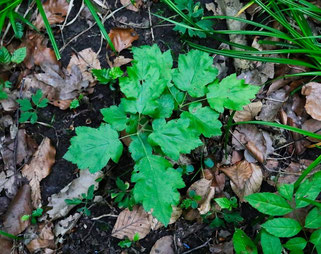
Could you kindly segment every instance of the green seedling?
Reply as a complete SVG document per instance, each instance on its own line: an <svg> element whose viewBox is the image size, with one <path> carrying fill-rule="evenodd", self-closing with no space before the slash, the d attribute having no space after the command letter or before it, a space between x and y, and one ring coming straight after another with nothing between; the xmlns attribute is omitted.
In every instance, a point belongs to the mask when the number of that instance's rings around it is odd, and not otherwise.
<svg viewBox="0 0 321 254"><path fill-rule="evenodd" d="M118 247L119 246L122 248L130 248L134 243L138 242L140 238L138 233L137 232L134 236L132 241L128 239L123 240L118 243Z"/></svg>
<svg viewBox="0 0 321 254"><path fill-rule="evenodd" d="M0 50L0 64L8 65L11 64L20 64L25 59L26 55L26 48L24 47L20 48L16 50L11 54L10 53L5 47L1 47Z"/></svg>
<svg viewBox="0 0 321 254"><path fill-rule="evenodd" d="M189 198L183 200L180 206L184 209L190 208L190 207L194 209L195 209L199 206L198 205L197 201L200 201L202 199L201 196L197 195L195 191L193 190L192 189L189 193Z"/></svg>
<svg viewBox="0 0 321 254"><path fill-rule="evenodd" d="M83 204L83 207L78 208L77 211L80 212L84 213L86 216L90 216L91 214L90 210L88 208L90 201L93 201L94 197L94 193L95 187L96 186L92 185L88 188L87 193L88 194L82 193L80 198L66 199L65 200L66 204L69 205L78 205Z"/></svg>
<svg viewBox="0 0 321 254"><path fill-rule="evenodd" d="M71 109L75 109L79 107L80 105L80 103L84 96L83 94L80 94L77 99L76 97L70 104L69 108Z"/></svg>
<svg viewBox="0 0 321 254"><path fill-rule="evenodd" d="M124 73L123 72L120 68L121 67L112 67L114 68L106 69L92 69L92 72L93 74L100 83L104 85L109 84L112 91L113 89L114 91L113 84L115 84L118 78L122 77Z"/></svg>
<svg viewBox="0 0 321 254"><path fill-rule="evenodd" d="M131 178L131 182L135 184L132 191L135 201L142 204L146 211L151 211L154 216L167 227L172 213L172 206L178 205L180 201L179 189L185 186L181 173L172 167L169 159L178 161L181 154L189 154L196 148L204 145L202 140L216 136L220 136L222 124L219 119L219 115L226 109L233 110L242 110L244 105L248 105L260 88L256 86L245 84L244 80L237 79L235 73L221 80L217 79L218 71L213 65L213 58L206 53L197 50L193 50L186 54L178 56L178 68L173 68L173 60L170 50L162 53L157 45L132 48L134 59L131 66L127 68L127 75L118 78L120 90L124 94L119 106L115 105L101 110L104 122L98 128L84 127L76 127L76 136L71 139L71 145L63 158L78 165L78 168L94 173L104 168L110 160L118 162L123 152L122 138L130 138L129 152L135 164ZM120 137L122 131L126 132L126 136Z"/></svg>
<svg viewBox="0 0 321 254"><path fill-rule="evenodd" d="M36 93L37 94L32 95L31 100L31 102L28 98L22 99L18 99L17 102L19 103L20 107L21 114L19 120L20 123L23 123L29 120L31 124L35 124L37 122L38 118L37 112L38 108L43 108L47 107L48 103L48 99L46 98L42 98L43 94L41 90L39 88Z"/></svg>
<svg viewBox="0 0 321 254"><path fill-rule="evenodd" d="M7 99L8 97L8 95L6 91L5 92L5 88L11 88L11 82L7 81L4 82L0 80L0 100Z"/></svg>
<svg viewBox="0 0 321 254"><path fill-rule="evenodd" d="M133 195L131 190L129 190L130 184L127 182L122 181L120 178L117 178L116 180L116 184L118 188L117 190L112 190L111 193L111 198L117 203L119 208L129 208L131 211L135 203L135 199L134 201Z"/></svg>
<svg viewBox="0 0 321 254"><path fill-rule="evenodd" d="M182 174L183 175L189 175L193 173L194 171L195 170L193 165L183 165L179 167L176 170Z"/></svg>
<svg viewBox="0 0 321 254"><path fill-rule="evenodd" d="M41 216L42 216L43 212L43 209L41 208L37 208L37 209L33 211L30 215L23 215L21 218L22 221L32 220L31 221L32 224L36 224L37 222L37 218Z"/></svg>

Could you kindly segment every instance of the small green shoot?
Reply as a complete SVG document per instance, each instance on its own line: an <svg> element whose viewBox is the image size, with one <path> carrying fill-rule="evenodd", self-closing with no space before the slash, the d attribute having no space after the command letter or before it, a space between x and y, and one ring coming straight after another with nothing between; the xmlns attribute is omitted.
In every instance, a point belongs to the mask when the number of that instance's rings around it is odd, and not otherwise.
<svg viewBox="0 0 321 254"><path fill-rule="evenodd" d="M7 81L4 82L0 80L0 100L7 99L8 97L8 95L6 91L4 90L7 88L11 88L11 82Z"/></svg>
<svg viewBox="0 0 321 254"><path fill-rule="evenodd" d="M21 218L22 221L26 221L31 219L31 223L34 224L38 223L37 222L37 218L41 216L42 216L43 212L43 209L41 208L37 208L35 211L34 209L31 215L23 215Z"/></svg>
<svg viewBox="0 0 321 254"><path fill-rule="evenodd" d="M104 85L109 84L111 85L111 89L112 87L112 86L116 81L118 78L122 77L124 73L120 68L121 67L112 67L114 68L106 69L92 69L92 72L93 74L100 83Z"/></svg>
<svg viewBox="0 0 321 254"><path fill-rule="evenodd" d="M116 181L117 190L112 190L111 193L111 198L114 199L115 203L117 203L119 208L129 208L131 211L133 207L136 204L131 190L129 190L130 184L127 182L122 181L120 178L117 178Z"/></svg>
<svg viewBox="0 0 321 254"><path fill-rule="evenodd" d="M26 55L26 48L24 47L20 48L16 50L11 54L10 53L5 47L1 47L0 50L0 64L6 64L4 65L15 64L20 64L25 59Z"/></svg>
<svg viewBox="0 0 321 254"><path fill-rule="evenodd" d="M47 107L48 103L48 99L46 98L42 98L43 94L41 90L39 88L36 93L37 94L32 95L31 100L31 102L28 98L22 99L18 99L17 102L18 102L20 106L21 114L19 120L20 123L23 123L29 120L31 124L35 124L37 122L38 118L37 112L38 108L43 108Z"/></svg>
<svg viewBox="0 0 321 254"><path fill-rule="evenodd" d="M180 208L186 209L190 208L190 207L194 209L195 209L199 206L198 205L197 201L200 201L202 199L201 196L197 195L195 191L193 190L192 189L189 193L189 198L183 200L180 206L182 207Z"/></svg>
<svg viewBox="0 0 321 254"><path fill-rule="evenodd" d="M122 248L129 248L135 243L139 241L140 237L138 233L137 232L134 236L132 241L128 239L123 240L118 243L118 246Z"/></svg>
<svg viewBox="0 0 321 254"><path fill-rule="evenodd" d="M71 109L75 109L79 107L80 105L81 100L82 100L84 95L82 94L81 94L77 97L79 98L76 98L73 100L72 101L70 104L69 108Z"/></svg>
<svg viewBox="0 0 321 254"><path fill-rule="evenodd" d="M217 204L223 209L228 209L226 210L232 211L233 208L237 208L238 204L237 206L237 199L234 197L232 197L229 199L225 197L221 198L218 198L214 199Z"/></svg>
<svg viewBox="0 0 321 254"><path fill-rule="evenodd" d="M87 216L90 216L91 214L91 213L88 207L90 201L93 201L94 197L94 193L95 187L96 186L92 185L88 188L87 193L88 194L82 193L80 198L66 199L65 200L66 204L69 205L78 205L83 204L84 206L77 209L77 211L83 213Z"/></svg>

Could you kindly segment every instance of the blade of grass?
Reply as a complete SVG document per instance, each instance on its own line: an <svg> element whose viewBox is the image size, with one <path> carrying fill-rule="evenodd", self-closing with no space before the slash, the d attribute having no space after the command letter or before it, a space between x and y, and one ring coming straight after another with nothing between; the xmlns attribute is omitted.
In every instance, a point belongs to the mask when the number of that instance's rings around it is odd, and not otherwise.
<svg viewBox="0 0 321 254"><path fill-rule="evenodd" d="M59 50L54 37L51 27L48 20L45 12L43 8L42 4L40 0L36 0L37 7L42 18L47 32L53 48L57 59L58 60L62 59L61 58L61 54L60 56Z"/></svg>
<svg viewBox="0 0 321 254"><path fill-rule="evenodd" d="M95 20L100 30L107 41L111 49L115 52L116 52L115 48L107 32L97 13L93 5L90 0L84 0L85 3Z"/></svg>
<svg viewBox="0 0 321 254"><path fill-rule="evenodd" d="M23 238L19 237L16 236L1 230L0 231L0 235L7 237L14 240L19 240Z"/></svg>

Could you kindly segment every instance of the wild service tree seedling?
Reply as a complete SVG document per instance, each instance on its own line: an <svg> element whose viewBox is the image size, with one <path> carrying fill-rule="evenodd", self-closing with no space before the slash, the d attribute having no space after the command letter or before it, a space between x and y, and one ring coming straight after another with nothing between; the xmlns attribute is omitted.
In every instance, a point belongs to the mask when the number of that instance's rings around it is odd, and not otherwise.
<svg viewBox="0 0 321 254"><path fill-rule="evenodd" d="M127 182L122 181L120 178L117 178L116 181L116 185L118 189L114 190L111 191L111 198L114 199L115 203L117 203L119 208L127 208L131 210L135 204L135 199L134 201L133 195L131 190L129 190L130 184Z"/></svg>
<svg viewBox="0 0 321 254"><path fill-rule="evenodd" d="M32 95L31 99L33 103L33 106L30 100L26 98L24 99L18 99L17 102L19 103L20 107L21 114L19 120L20 123L23 123L29 120L31 124L35 124L36 123L38 119L37 110L39 108L43 108L47 107L48 103L48 99L46 98L42 98L43 94L41 90L39 88L36 93L37 94Z"/></svg>
<svg viewBox="0 0 321 254"><path fill-rule="evenodd" d="M266 192L260 193L255 193L245 197L246 201L260 212L268 216L268 220L261 225L262 229L260 233L261 246L264 254L277 254L281 253L283 248L287 249L292 253L303 253L308 243L312 243L319 254L321 250L321 207L320 203L315 201L321 191L321 172L319 171L303 182L296 189L294 184L285 184L278 186L278 193L270 193ZM248 247L252 248L253 253L258 253L256 246L246 234L241 230L237 230L233 237L234 246L237 253L241 253ZM304 224L301 224L298 219L292 217L282 217L288 214L294 212L299 209L309 207L307 206L312 205L305 219ZM302 230L305 234L298 235ZM243 246L239 244L239 241L243 242ZM282 238L287 240L281 243Z"/></svg>
<svg viewBox="0 0 321 254"><path fill-rule="evenodd" d="M122 155L123 149L122 139L130 137L129 151L135 164L131 179L134 184L133 192L135 203L141 203L147 212L153 210L152 215L165 225L169 223L172 211L172 206L178 205L180 198L179 189L185 186L181 173L174 168L170 160L177 161L181 154L189 154L194 149L202 145L201 135L207 138L221 135L221 129L222 125L218 118L225 109L240 110L253 99L260 87L245 84L244 80L237 79L235 73L220 81L217 79L218 71L213 65L213 58L206 53L194 49L185 55L180 55L178 61L178 68L173 68L173 60L170 50L162 53L157 45L132 48L134 59L125 76L119 78L120 89L124 96L118 106L112 106L101 110L104 122L98 128L76 127L76 136L71 139L71 145L63 158L76 164L81 169L88 169L93 173L103 169L111 158L116 164ZM126 132L125 136L120 137L120 131Z"/></svg>
<svg viewBox="0 0 321 254"><path fill-rule="evenodd" d="M138 242L140 238L138 233L137 232L134 236L132 242L130 239L126 239L119 242L118 245L119 246L122 248L130 248L134 243Z"/></svg>
<svg viewBox="0 0 321 254"><path fill-rule="evenodd" d="M21 218L22 221L32 220L31 221L32 224L36 224L37 222L37 218L41 216L42 216L43 212L43 209L41 208L37 208L35 211L34 209L30 215L23 215Z"/></svg>

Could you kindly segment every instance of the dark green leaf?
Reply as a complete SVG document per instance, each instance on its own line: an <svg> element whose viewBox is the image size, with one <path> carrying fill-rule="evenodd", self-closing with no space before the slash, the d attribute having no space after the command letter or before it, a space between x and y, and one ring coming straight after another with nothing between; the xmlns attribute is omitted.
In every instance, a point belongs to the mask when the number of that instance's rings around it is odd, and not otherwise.
<svg viewBox="0 0 321 254"><path fill-rule="evenodd" d="M33 109L32 105L30 101L31 100L29 100L25 98L26 99L18 99L17 102L18 102L20 106L20 110L23 111L27 111Z"/></svg>
<svg viewBox="0 0 321 254"><path fill-rule="evenodd" d="M9 64L11 60L11 56L9 52L5 47L1 47L0 50L0 63L3 64Z"/></svg>
<svg viewBox="0 0 321 254"><path fill-rule="evenodd" d="M294 238L293 238L287 241L284 245L284 247L292 251L301 250L302 250L306 247L307 243L307 242L304 238L300 237L296 237Z"/></svg>
<svg viewBox="0 0 321 254"><path fill-rule="evenodd" d="M245 253L250 254L256 254L258 253L256 245L253 242L241 229L236 229L234 234L233 235L233 243L236 254L241 254Z"/></svg>

